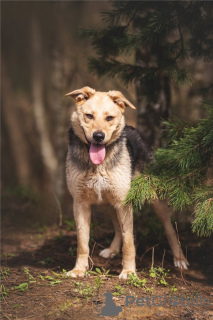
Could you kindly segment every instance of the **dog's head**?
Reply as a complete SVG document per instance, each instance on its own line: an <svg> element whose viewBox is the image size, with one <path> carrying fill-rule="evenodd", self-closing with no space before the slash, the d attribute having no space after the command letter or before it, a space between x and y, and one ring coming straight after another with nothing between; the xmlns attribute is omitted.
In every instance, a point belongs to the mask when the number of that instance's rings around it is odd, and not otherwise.
<svg viewBox="0 0 213 320"><path fill-rule="evenodd" d="M76 109L71 118L72 125L76 135L83 141L90 146L89 152L91 161L95 164L101 164L104 160L106 151L105 148L118 139L125 125L124 113L126 106L136 109L119 91L97 92L93 89L89 87L84 87L82 88L71 92L65 95L70 96L75 99Z"/></svg>

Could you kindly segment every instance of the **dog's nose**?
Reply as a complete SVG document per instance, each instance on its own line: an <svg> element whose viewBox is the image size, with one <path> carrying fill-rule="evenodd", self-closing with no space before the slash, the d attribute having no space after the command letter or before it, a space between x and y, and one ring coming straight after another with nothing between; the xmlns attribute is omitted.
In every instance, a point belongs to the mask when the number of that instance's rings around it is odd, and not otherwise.
<svg viewBox="0 0 213 320"><path fill-rule="evenodd" d="M93 138L96 142L100 142L104 140L105 136L106 135L102 132L94 132L93 134Z"/></svg>

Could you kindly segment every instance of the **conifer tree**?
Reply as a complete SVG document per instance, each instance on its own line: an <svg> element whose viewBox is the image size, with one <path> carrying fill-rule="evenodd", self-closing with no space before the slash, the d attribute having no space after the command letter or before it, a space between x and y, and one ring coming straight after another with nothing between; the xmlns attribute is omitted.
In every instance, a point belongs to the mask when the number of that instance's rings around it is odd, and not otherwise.
<svg viewBox="0 0 213 320"><path fill-rule="evenodd" d="M89 63L90 70L101 76L117 77L126 85L135 82L137 90L138 128L148 143L156 147L160 146L162 124L161 119L168 119L170 113L170 87L171 79L176 85L191 84L190 65L194 59L212 60L213 54L213 42L212 38L213 22L213 6L211 2L205 1L117 1L112 1L113 9L103 13L104 28L92 30L88 29L83 31L83 35L90 38L93 46L96 50L97 56L90 58Z"/></svg>
<svg viewBox="0 0 213 320"><path fill-rule="evenodd" d="M113 9L102 14L107 27L97 30L84 30L83 35L90 38L93 46L96 50L97 56L89 59L89 68L99 76L117 77L126 85L135 82L137 89L139 107L139 127L143 135L152 145L156 144L155 138L159 132L161 118L168 119L170 111L169 92L169 83L172 81L179 85L191 83L190 62L196 59L203 59L211 62L213 58L213 19L212 15L213 9L212 3L207 1L112 1ZM195 124L185 124L177 119L169 120L165 123L169 129L166 136L167 148L159 148L155 154L155 162L149 165L144 173L136 178L132 183L132 187L126 201L131 201L137 210L145 201L152 202L155 198L168 199L170 204L177 210L194 205L195 219L193 223L193 231L200 235L210 235L213 229L213 102L207 101L205 105L209 112L208 117ZM156 108L162 96L163 91L164 101L160 108ZM211 83L208 89L213 88ZM145 119L141 124L140 119ZM144 106L144 96L146 101Z"/></svg>

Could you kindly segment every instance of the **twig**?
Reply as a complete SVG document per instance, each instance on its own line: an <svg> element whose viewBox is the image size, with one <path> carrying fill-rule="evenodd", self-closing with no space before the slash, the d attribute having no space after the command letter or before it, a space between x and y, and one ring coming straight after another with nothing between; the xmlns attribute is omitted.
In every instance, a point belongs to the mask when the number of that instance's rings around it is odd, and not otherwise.
<svg viewBox="0 0 213 320"><path fill-rule="evenodd" d="M181 244L179 238L179 232L178 231L177 222L175 222L176 229L177 239L179 246L180 252L179 257L181 257ZM182 267L181 268L182 270Z"/></svg>
<svg viewBox="0 0 213 320"><path fill-rule="evenodd" d="M10 319L7 315L6 317L6 314L2 312L2 314L6 319L11 320L11 317Z"/></svg>
<svg viewBox="0 0 213 320"><path fill-rule="evenodd" d="M89 255L89 259L91 263L91 266L89 270L90 272L92 270L94 265L93 261Z"/></svg>
<svg viewBox="0 0 213 320"><path fill-rule="evenodd" d="M95 245L99 246L98 247L104 248L106 247L102 245L96 242L95 241Z"/></svg>
<svg viewBox="0 0 213 320"><path fill-rule="evenodd" d="M159 246L159 244L157 244L147 249L140 258L140 262L141 261L147 252L153 248Z"/></svg>
<svg viewBox="0 0 213 320"><path fill-rule="evenodd" d="M93 254L96 244L96 242L94 242L94 243L91 254L91 259L93 255Z"/></svg>
<svg viewBox="0 0 213 320"><path fill-rule="evenodd" d="M190 289L183 276L183 269L181 264L180 266L180 271L181 277L184 283L187 287L190 293L192 294L192 291ZM175 222L177 237L177 238L180 250L181 250L181 244L179 239L179 235L178 231L177 222Z"/></svg>
<svg viewBox="0 0 213 320"><path fill-rule="evenodd" d="M151 269L153 269L154 263L154 246L152 249L152 262Z"/></svg>
<svg viewBox="0 0 213 320"><path fill-rule="evenodd" d="M166 251L164 248L164 251L162 259L162 269L164 264L164 259Z"/></svg>
<svg viewBox="0 0 213 320"><path fill-rule="evenodd" d="M59 201L57 196L56 195L54 191L52 191L52 193L56 201L58 207L59 213L59 227L63 226L62 225L62 216L63 218L62 211L60 201Z"/></svg>

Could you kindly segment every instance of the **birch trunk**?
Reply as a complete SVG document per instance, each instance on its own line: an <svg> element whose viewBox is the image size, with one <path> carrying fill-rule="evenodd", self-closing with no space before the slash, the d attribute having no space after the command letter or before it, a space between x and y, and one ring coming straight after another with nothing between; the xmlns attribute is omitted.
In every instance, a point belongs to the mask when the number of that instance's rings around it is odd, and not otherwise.
<svg viewBox="0 0 213 320"><path fill-rule="evenodd" d="M1 72L3 80L1 84L2 88L2 112L3 116L8 132L9 139L10 141L10 145L14 159L15 171L17 176L18 182L21 186L29 187L32 181L31 169L29 156L29 152L23 130L23 123L20 122L18 115L17 104L17 100L8 75L6 68L5 61L2 56Z"/></svg>
<svg viewBox="0 0 213 320"><path fill-rule="evenodd" d="M35 121L40 138L40 145L42 157L43 162L46 169L52 182L54 181L57 164L57 160L56 156L55 151L51 142L47 124L46 115L43 96L43 89L42 58L42 48L41 33L38 21L34 18L32 21L31 29L32 55L32 104Z"/></svg>

